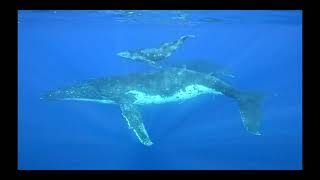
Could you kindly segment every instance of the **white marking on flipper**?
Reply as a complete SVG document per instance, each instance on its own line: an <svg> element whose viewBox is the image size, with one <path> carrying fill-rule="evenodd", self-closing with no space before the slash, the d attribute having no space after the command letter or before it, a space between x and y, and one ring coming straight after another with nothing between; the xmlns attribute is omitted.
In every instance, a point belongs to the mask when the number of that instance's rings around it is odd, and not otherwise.
<svg viewBox="0 0 320 180"><path fill-rule="evenodd" d="M141 143L147 146L151 146L153 144L149 137L149 136L141 119L141 117L140 113L137 109L136 106L131 103L127 103L120 103L120 107L122 116L125 118L128 124L129 129L133 129L134 132Z"/></svg>

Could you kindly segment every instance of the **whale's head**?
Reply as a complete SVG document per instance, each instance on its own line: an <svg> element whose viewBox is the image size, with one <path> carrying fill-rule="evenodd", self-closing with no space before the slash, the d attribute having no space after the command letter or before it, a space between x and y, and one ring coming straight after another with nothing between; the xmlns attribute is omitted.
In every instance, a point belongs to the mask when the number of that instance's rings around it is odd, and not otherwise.
<svg viewBox="0 0 320 180"><path fill-rule="evenodd" d="M45 100L56 100L63 99L65 95L64 91L58 90L54 90L52 91L46 92L41 94L40 97L40 99Z"/></svg>
<svg viewBox="0 0 320 180"><path fill-rule="evenodd" d="M132 55L131 54L129 51L122 51L116 54L119 56L125 58L129 58L130 59Z"/></svg>

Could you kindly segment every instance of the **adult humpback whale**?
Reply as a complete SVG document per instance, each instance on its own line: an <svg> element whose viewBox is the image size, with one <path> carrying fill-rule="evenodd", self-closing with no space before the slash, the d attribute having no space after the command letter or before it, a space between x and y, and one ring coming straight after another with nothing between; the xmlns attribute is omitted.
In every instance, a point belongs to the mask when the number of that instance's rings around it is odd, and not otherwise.
<svg viewBox="0 0 320 180"><path fill-rule="evenodd" d="M171 42L167 42L160 45L160 47L156 48L137 49L135 50L123 51L116 54L121 57L133 60L138 61L144 62L156 67L161 67L157 65L156 66L156 62L160 61L170 56L174 52L184 43L186 39L191 38L195 38L195 36L193 35L186 35L181 37L177 40Z"/></svg>
<svg viewBox="0 0 320 180"><path fill-rule="evenodd" d="M148 146L153 144L142 121L142 117L138 109L139 105L158 104L173 102L177 102L196 97L203 94L224 95L233 99L239 104L241 119L246 130L256 135L260 135L261 103L262 96L257 94L241 91L235 88L214 76L198 72L184 68L173 68L165 68L152 72L130 74L126 76L116 76L83 81L70 86L48 92L43 95L40 99L65 100L92 101L101 103L116 104L120 107L123 117L127 121L129 128L133 130L141 143Z"/></svg>

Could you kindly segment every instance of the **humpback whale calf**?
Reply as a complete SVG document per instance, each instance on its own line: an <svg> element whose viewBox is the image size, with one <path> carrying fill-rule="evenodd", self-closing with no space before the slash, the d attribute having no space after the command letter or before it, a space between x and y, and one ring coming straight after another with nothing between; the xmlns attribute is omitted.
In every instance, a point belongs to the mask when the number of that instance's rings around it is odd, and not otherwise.
<svg viewBox="0 0 320 180"><path fill-rule="evenodd" d="M64 87L44 93L40 99L55 100L64 100L87 101L91 101L99 103L114 104L120 107L122 115L127 122L129 129L133 130L140 142L144 145L149 146L153 144L150 138L143 122L139 107L144 105L170 103L178 102L197 97L204 94L223 95L231 98L235 100L239 106L241 119L246 130L251 133L256 135L260 135L261 107L261 103L263 96L257 93L248 92L242 91L219 79L214 76L185 68L179 68L174 67L170 68L164 68L155 70L151 72L138 73L134 73L124 76L115 76L86 80Z"/></svg>
<svg viewBox="0 0 320 180"><path fill-rule="evenodd" d="M139 61L147 63L155 67L161 67L155 63L169 57L174 52L184 43L186 39L191 38L195 38L195 36L193 35L185 35L174 41L161 44L160 47L156 48L152 48L138 49L134 50L124 51L117 53L118 56L136 61Z"/></svg>

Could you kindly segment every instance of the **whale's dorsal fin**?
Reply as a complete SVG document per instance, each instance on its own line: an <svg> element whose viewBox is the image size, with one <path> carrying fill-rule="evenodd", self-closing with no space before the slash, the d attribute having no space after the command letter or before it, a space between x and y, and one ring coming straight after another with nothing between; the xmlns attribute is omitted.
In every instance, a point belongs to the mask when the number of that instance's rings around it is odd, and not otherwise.
<svg viewBox="0 0 320 180"><path fill-rule="evenodd" d="M126 120L128 124L129 128L133 130L141 143L147 146L151 146L153 143L150 139L143 123L141 116L141 114L136 106L131 102L126 101L122 101L119 103L122 115Z"/></svg>

